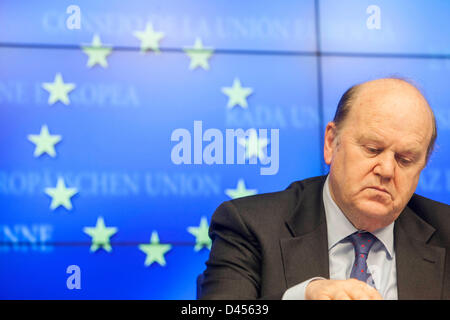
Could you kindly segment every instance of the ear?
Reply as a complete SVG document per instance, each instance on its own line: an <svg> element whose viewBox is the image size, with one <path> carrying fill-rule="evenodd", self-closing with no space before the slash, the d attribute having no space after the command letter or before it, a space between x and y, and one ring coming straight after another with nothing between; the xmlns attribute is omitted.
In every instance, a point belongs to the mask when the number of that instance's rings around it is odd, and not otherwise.
<svg viewBox="0 0 450 320"><path fill-rule="evenodd" d="M336 144L335 141L337 134L337 130L336 126L334 122L329 122L326 127L325 131L324 144L324 160L327 165L330 165L336 148Z"/></svg>

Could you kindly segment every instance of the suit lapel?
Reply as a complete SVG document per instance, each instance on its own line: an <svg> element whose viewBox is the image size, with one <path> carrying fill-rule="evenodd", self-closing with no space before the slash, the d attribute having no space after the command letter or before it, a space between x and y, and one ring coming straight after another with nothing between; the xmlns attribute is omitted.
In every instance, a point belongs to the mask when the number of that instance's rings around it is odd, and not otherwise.
<svg viewBox="0 0 450 320"><path fill-rule="evenodd" d="M329 279L329 266L327 232L325 220L325 213L322 196L322 189L326 176L321 180L307 185L301 194L299 202L294 211L286 222L287 226L293 237L281 239L280 243L287 288L289 288L297 284L316 276L321 276Z"/></svg>
<svg viewBox="0 0 450 320"><path fill-rule="evenodd" d="M328 252L327 245L326 232L327 232L325 224L321 224L318 229L310 233L300 237L289 238L280 240L287 288L289 288L310 278L320 276L325 278L329 278Z"/></svg>
<svg viewBox="0 0 450 320"><path fill-rule="evenodd" d="M396 258L398 299L441 299L444 271L445 248L434 246L427 244L435 229L421 219L407 206L395 223L394 232L394 242Z"/></svg>

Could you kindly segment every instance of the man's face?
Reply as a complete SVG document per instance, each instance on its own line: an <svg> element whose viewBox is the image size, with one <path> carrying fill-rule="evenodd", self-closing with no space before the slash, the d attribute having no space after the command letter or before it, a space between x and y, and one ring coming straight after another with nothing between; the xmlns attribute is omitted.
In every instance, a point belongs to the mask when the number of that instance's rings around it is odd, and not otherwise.
<svg viewBox="0 0 450 320"><path fill-rule="evenodd" d="M417 90L408 84L394 80L377 80L364 84L360 89L349 113L338 133L333 122L329 123L326 130L324 152L325 162L330 165L330 189L333 199L356 228L371 231L387 226L397 218L415 191L421 172L426 163L426 154L432 131L432 120L430 112L424 99Z"/></svg>

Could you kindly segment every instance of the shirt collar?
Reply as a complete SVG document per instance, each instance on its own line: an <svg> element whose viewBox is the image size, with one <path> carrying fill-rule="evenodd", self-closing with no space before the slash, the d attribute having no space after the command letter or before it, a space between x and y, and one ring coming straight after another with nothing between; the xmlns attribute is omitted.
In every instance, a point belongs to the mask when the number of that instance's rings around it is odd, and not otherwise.
<svg viewBox="0 0 450 320"><path fill-rule="evenodd" d="M323 199L327 224L328 244L328 250L330 250L338 243L353 233L358 231L347 218L331 197L329 186L329 175L325 182L323 190ZM384 246L391 258L393 257L394 247L393 234L394 222L385 227L375 230L372 234L376 236Z"/></svg>

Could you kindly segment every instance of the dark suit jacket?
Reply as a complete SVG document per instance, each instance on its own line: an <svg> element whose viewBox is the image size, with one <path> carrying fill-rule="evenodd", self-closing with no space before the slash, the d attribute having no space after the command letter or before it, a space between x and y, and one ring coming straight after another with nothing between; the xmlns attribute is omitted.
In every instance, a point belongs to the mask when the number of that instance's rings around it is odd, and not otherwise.
<svg viewBox="0 0 450 320"><path fill-rule="evenodd" d="M203 276L199 298L204 299L280 299L287 289L308 279L317 276L329 278L329 265L327 233L322 191L326 176L322 176L294 182L284 191L241 198L225 202L218 207L211 220L210 233L213 243ZM394 246L396 256L398 299L450 299L450 206L414 194L407 206L394 224Z"/></svg>

